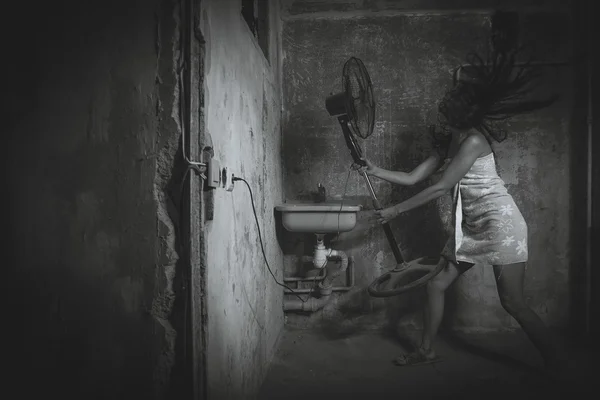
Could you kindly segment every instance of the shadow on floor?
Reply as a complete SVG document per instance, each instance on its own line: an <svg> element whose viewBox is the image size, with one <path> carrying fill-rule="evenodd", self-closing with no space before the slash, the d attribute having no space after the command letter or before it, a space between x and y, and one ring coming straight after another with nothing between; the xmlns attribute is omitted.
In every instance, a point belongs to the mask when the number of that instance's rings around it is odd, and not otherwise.
<svg viewBox="0 0 600 400"><path fill-rule="evenodd" d="M448 398L473 399L524 399L537 395L559 398L576 395L592 388L586 374L591 372L586 361L579 368L585 372L575 384L560 385L547 379L540 373L541 361L536 351L522 332L463 334L445 334L437 340L437 353L444 360L440 363L410 367L398 367L393 364L394 357L411 349L419 332L409 332L400 336L374 331L362 331L337 337L331 337L313 331L287 330L282 338L278 351L257 399L331 399L335 398L354 399L444 399ZM577 349L578 358L585 356L585 349Z"/></svg>

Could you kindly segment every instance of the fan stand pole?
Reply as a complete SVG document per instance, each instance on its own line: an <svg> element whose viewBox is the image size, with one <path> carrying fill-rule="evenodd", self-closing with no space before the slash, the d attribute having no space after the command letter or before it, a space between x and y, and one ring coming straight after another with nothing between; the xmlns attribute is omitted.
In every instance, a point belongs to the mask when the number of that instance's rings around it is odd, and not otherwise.
<svg viewBox="0 0 600 400"><path fill-rule="evenodd" d="M365 165L362 159L360 148L355 141L348 125L349 121L348 116L345 114L337 117L342 129L345 139L347 145L353 158L355 163L361 165ZM408 265L403 258L400 251L396 240L388 223L381 224L382 225L387 238L395 258L397 265L395 270L399 271L409 266ZM363 170L362 174L366 182L373 201L374 208L381 211L382 207L376 195L367 173Z"/></svg>
<svg viewBox="0 0 600 400"><path fill-rule="evenodd" d="M382 225L385 233L389 243L392 249L397 265L396 270L403 269L408 266L404 260L399 249L398 245L390 226L387 222ZM368 175L365 171L362 171L362 174L366 182L373 201L373 205L376 210L381 210L382 207L376 195Z"/></svg>

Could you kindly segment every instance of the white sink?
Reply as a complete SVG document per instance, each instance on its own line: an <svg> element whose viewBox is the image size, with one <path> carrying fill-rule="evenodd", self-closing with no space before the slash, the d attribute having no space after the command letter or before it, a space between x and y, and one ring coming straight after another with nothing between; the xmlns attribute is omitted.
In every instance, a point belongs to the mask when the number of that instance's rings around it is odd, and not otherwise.
<svg viewBox="0 0 600 400"><path fill-rule="evenodd" d="M289 231L293 232L323 234L329 233L346 232L352 230L356 224L356 213L362 209L361 205L348 204L340 201L329 201L321 203L301 202L287 202L274 208L282 213L282 222L284 227Z"/></svg>

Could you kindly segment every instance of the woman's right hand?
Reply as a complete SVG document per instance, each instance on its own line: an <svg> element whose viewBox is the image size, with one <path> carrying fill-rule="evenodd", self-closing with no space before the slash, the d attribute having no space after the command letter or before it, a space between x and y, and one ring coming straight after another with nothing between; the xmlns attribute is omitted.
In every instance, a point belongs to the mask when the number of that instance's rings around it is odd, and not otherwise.
<svg viewBox="0 0 600 400"><path fill-rule="evenodd" d="M362 166L358 164L354 164L354 169L360 172L365 172L369 175L374 175L378 168L378 167L371 162L367 159L365 158L361 158L362 162L363 160L365 164L366 165Z"/></svg>

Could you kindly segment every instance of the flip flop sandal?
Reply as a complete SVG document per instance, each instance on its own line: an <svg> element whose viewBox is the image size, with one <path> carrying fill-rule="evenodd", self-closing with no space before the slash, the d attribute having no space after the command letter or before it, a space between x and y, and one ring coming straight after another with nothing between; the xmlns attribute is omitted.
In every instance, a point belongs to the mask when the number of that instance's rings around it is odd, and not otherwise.
<svg viewBox="0 0 600 400"><path fill-rule="evenodd" d="M394 359L394 364L398 366L414 366L430 364L441 362L442 360L439 356L431 357L427 357L426 353L419 350L415 350L415 351L411 353L406 355L402 355Z"/></svg>

